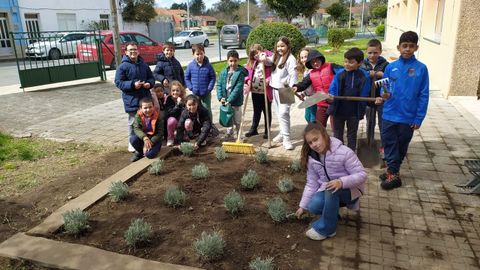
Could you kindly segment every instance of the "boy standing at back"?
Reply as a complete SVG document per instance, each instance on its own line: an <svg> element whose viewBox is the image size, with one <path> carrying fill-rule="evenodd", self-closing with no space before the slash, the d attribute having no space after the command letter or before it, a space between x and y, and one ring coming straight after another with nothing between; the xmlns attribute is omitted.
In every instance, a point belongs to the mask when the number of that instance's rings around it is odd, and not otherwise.
<svg viewBox="0 0 480 270"><path fill-rule="evenodd" d="M402 184L399 174L401 164L407 152L414 130L419 129L426 115L429 97L429 83L428 70L426 65L417 60L414 54L418 48L418 36L414 31L409 31L401 34L397 48L401 55L399 59L389 64L385 70L384 77L389 79L389 93L383 95L386 100L384 104L382 128L381 135L385 153L385 159L387 162L387 173L380 175L381 187L386 190L394 189L401 186Z"/></svg>
<svg viewBox="0 0 480 270"><path fill-rule="evenodd" d="M163 49L163 53L160 53L157 57L157 63L155 68L153 74L156 80L160 82L166 89L170 89L170 82L176 80L182 83L182 85L185 85L184 71L179 61L174 57L175 51L175 45L170 42L165 42Z"/></svg>

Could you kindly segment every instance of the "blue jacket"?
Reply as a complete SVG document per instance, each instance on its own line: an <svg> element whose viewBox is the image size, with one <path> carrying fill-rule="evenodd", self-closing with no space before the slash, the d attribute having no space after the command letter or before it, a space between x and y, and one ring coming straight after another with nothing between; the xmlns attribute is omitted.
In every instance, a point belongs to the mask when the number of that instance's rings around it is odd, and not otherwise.
<svg viewBox="0 0 480 270"><path fill-rule="evenodd" d="M329 94L333 96L347 96L344 92L345 79L347 71L343 67L343 69L338 70L330 86L329 90ZM355 109L357 118L362 119L364 115L367 102L359 101L348 101L334 100L332 104L328 107L328 114L335 115L340 104L357 104ZM362 69L358 69L358 72L363 75L359 78L358 78L360 82L359 89L355 89L358 93L352 96L369 97L370 95L370 77L368 72ZM353 75L352 79L356 81L356 79Z"/></svg>
<svg viewBox="0 0 480 270"><path fill-rule="evenodd" d="M185 79L186 87L190 89L195 95L201 97L205 96L210 93L213 89L215 84L216 79L216 75L214 70L207 57L205 57L203 62L201 66L194 60L188 64L185 74Z"/></svg>
<svg viewBox="0 0 480 270"><path fill-rule="evenodd" d="M118 67L116 71L115 78L115 83L117 87L122 91L122 100L123 98L125 112L136 112L139 106L139 102L142 98L147 97L151 97L149 89L141 88L137 90L135 89L134 84L137 81L144 81L150 83L150 86L153 87L155 80L149 66L144 62L140 55L136 63L132 62L128 56L124 55L122 59L122 63Z"/></svg>
<svg viewBox="0 0 480 270"><path fill-rule="evenodd" d="M180 63L174 56L170 59L167 59L164 53L160 53L157 57L157 63L155 68L153 72L155 79L161 83L166 79L170 82L176 80L185 85L184 71Z"/></svg>
<svg viewBox="0 0 480 270"><path fill-rule="evenodd" d="M417 60L414 55L408 59L400 58L388 65L384 73L384 78L389 78L389 91L392 96L384 102L383 119L390 121L399 123L421 125L426 115L429 97L429 81L428 70L426 65Z"/></svg>
<svg viewBox="0 0 480 270"><path fill-rule="evenodd" d="M239 65L232 75L231 82L231 86L230 93L227 98L227 78L230 67L228 66L221 72L219 80L217 84L217 97L219 101L223 98L229 103L233 106L242 106L244 99L243 94L244 80L247 75L248 77L248 71L243 67Z"/></svg>

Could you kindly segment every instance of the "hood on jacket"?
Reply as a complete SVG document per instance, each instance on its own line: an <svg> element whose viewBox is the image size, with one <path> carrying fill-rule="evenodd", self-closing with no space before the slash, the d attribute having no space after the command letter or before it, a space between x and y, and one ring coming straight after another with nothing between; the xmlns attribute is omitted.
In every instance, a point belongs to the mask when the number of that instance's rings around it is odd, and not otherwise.
<svg viewBox="0 0 480 270"><path fill-rule="evenodd" d="M127 55L123 55L121 63L122 61L122 63L125 62L134 63ZM137 63L139 63L144 62L142 57L140 56L138 56L137 59Z"/></svg>
<svg viewBox="0 0 480 270"><path fill-rule="evenodd" d="M307 61L305 65L308 69L313 69L312 64L311 66L311 61L314 59L318 58L322 61L322 65L324 64L326 60L325 58L319 51L315 50L311 50L308 54L307 59Z"/></svg>

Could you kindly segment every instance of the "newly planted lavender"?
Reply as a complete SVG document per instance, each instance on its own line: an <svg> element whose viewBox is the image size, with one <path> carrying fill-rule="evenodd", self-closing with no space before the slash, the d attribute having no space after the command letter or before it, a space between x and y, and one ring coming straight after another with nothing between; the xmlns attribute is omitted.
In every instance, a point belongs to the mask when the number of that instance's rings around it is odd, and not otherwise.
<svg viewBox="0 0 480 270"><path fill-rule="evenodd" d="M192 143L188 142L182 142L179 148L183 155L186 156L191 156L194 150L194 145Z"/></svg>
<svg viewBox="0 0 480 270"><path fill-rule="evenodd" d="M290 167L291 171L295 173L297 173L301 171L301 163L299 159L294 159L291 164Z"/></svg>
<svg viewBox="0 0 480 270"><path fill-rule="evenodd" d="M279 197L276 197L272 199L267 203L267 209L270 216L274 222L281 222L285 220L287 215L287 207L284 201Z"/></svg>
<svg viewBox="0 0 480 270"><path fill-rule="evenodd" d="M203 260L208 261L213 261L222 257L224 253L225 242L219 232L214 231L213 233L209 234L205 231L201 233L201 237L194 242L194 248L196 252Z"/></svg>
<svg viewBox="0 0 480 270"><path fill-rule="evenodd" d="M284 178L286 179L281 179L277 182L277 186L282 193L287 193L293 190L294 189L294 185L292 180L289 178Z"/></svg>
<svg viewBox="0 0 480 270"><path fill-rule="evenodd" d="M139 218L132 221L129 227L125 232L124 236L128 246L132 247L133 248L137 247L139 244L147 242L150 238L152 234L152 230L150 225L143 220L144 219Z"/></svg>
<svg viewBox="0 0 480 270"><path fill-rule="evenodd" d="M249 269L252 270L273 270L274 268L273 259L272 257L268 257L264 259L260 258L261 257L257 257L249 263Z"/></svg>
<svg viewBox="0 0 480 270"><path fill-rule="evenodd" d="M248 170L248 172L242 176L241 180L241 184L245 189L249 189L250 190L255 188L255 187L259 185L260 180L258 174L253 170Z"/></svg>
<svg viewBox="0 0 480 270"><path fill-rule="evenodd" d="M122 181L118 181L112 183L109 188L109 196L111 197L112 201L117 202L123 200L127 197L128 197L129 190L128 189L128 185L122 182Z"/></svg>
<svg viewBox="0 0 480 270"><path fill-rule="evenodd" d="M77 208L77 209L70 210L66 212L62 215L64 220L64 228L67 234L77 235L89 229L90 227L88 223L88 219L89 217L88 213L81 210L81 209Z"/></svg>
<svg viewBox="0 0 480 270"><path fill-rule="evenodd" d="M186 198L186 196L184 192L180 190L177 186L172 186L166 190L164 197L164 201L171 207L175 208L184 206Z"/></svg>
<svg viewBox="0 0 480 270"><path fill-rule="evenodd" d="M158 159L154 161L153 161L150 166L148 170L149 173L154 175L158 175L162 173L164 169L164 160Z"/></svg>
<svg viewBox="0 0 480 270"><path fill-rule="evenodd" d="M244 200L242 196L237 192L236 191L232 191L227 194L224 198L224 205L228 212L233 215L236 216L244 207Z"/></svg>
<svg viewBox="0 0 480 270"><path fill-rule="evenodd" d="M257 153L256 151L255 157L256 161L263 164L263 163L267 163L268 161L268 152L266 150L260 149Z"/></svg>
<svg viewBox="0 0 480 270"><path fill-rule="evenodd" d="M204 163L200 163L199 165L195 165L192 169L192 177L195 179L205 179L207 178L209 174L209 170L206 164Z"/></svg>
<svg viewBox="0 0 480 270"><path fill-rule="evenodd" d="M215 147L215 156L218 161L222 161L226 159L227 157L227 155L225 151L222 147Z"/></svg>

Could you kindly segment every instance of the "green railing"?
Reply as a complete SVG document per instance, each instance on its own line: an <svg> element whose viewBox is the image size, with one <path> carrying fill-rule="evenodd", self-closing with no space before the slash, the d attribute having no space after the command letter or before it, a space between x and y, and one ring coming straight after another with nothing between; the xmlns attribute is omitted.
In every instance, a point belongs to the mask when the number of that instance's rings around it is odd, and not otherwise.
<svg viewBox="0 0 480 270"><path fill-rule="evenodd" d="M95 77L99 76L102 80L106 79L101 50L100 49L100 32L84 31L56 32L51 31L47 32L10 32L10 36L14 45L15 53L21 88L31 87L48 84ZM90 59L83 57L81 63L77 57L77 47L85 37L93 38L94 42L91 49L94 50Z"/></svg>

